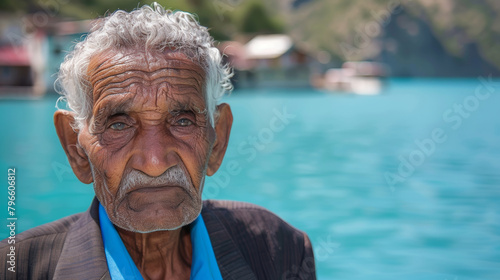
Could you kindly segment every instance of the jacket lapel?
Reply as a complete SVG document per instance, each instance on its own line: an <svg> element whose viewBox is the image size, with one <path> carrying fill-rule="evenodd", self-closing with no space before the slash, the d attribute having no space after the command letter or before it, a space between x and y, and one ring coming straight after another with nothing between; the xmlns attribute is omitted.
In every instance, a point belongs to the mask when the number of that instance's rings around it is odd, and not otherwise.
<svg viewBox="0 0 500 280"><path fill-rule="evenodd" d="M71 227L67 235L54 275L54 279L110 279L100 231L98 216L98 201L94 197L94 201L88 211L84 212L78 220Z"/></svg>
<svg viewBox="0 0 500 280"><path fill-rule="evenodd" d="M214 212L210 210L209 203L205 203L201 213L207 229L218 265L223 279L246 280L250 280L257 279L255 275L238 248L225 228L222 223Z"/></svg>

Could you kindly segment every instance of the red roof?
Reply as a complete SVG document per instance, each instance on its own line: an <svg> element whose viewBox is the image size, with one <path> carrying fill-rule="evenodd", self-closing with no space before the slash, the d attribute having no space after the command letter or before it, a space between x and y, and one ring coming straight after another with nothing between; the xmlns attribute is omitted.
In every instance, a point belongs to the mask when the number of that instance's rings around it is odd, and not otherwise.
<svg viewBox="0 0 500 280"><path fill-rule="evenodd" d="M4 47L0 47L0 65L5 66L30 66L30 62L28 53L25 47L19 46L2 46Z"/></svg>

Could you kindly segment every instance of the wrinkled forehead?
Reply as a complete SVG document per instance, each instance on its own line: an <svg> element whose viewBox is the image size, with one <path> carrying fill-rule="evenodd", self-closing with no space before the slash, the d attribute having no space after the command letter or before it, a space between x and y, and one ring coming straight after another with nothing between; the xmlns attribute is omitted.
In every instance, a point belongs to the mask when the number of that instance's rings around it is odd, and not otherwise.
<svg viewBox="0 0 500 280"><path fill-rule="evenodd" d="M161 92L169 95L173 94L178 95L195 93L204 100L205 71L197 60L183 52L167 49L163 51L154 50L150 51L134 49L123 49L121 50L107 50L92 56L88 67L87 76L92 88L93 98L93 104L97 103L101 100L111 95L128 93L132 88L136 91L147 92L155 96Z"/></svg>

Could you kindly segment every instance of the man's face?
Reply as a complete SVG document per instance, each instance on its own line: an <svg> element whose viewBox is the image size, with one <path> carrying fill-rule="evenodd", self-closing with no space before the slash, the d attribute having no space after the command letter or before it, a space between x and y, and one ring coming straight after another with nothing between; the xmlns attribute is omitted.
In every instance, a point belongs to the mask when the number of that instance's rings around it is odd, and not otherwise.
<svg viewBox="0 0 500 280"><path fill-rule="evenodd" d="M116 225L127 230L145 232L177 228L193 221L202 209L201 195L209 157L215 138L215 133L207 118L204 94L204 83L205 77L203 69L184 55L175 51L155 52L147 52L139 50L127 50L123 51L110 51L94 56L90 61L88 76L93 89L93 113L91 118L78 135L78 140L88 157L91 164L95 192L98 199L105 208L111 221Z"/></svg>

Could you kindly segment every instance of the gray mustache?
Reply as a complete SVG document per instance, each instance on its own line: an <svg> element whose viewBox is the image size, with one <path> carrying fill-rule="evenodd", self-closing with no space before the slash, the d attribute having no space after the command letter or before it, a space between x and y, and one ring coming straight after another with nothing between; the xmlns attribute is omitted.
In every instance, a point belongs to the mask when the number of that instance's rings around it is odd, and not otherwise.
<svg viewBox="0 0 500 280"><path fill-rule="evenodd" d="M161 176L153 177L149 176L142 172L135 170L131 171L125 175L120 184L119 191L119 196L126 194L128 191L145 187L155 187L174 186L178 186L182 187L187 191L190 186L190 182L184 171L178 166L174 166L165 171Z"/></svg>

